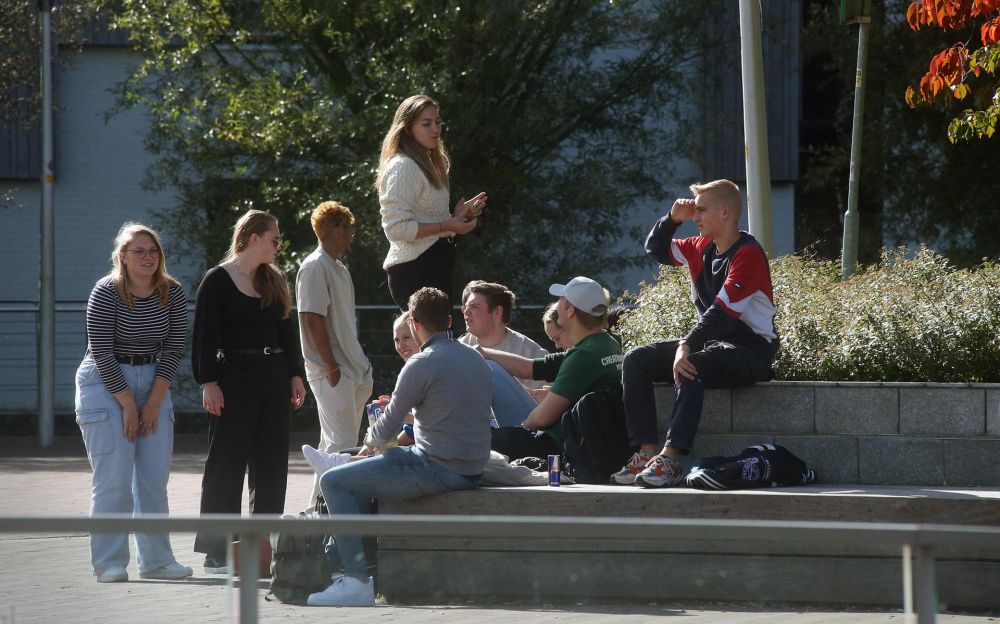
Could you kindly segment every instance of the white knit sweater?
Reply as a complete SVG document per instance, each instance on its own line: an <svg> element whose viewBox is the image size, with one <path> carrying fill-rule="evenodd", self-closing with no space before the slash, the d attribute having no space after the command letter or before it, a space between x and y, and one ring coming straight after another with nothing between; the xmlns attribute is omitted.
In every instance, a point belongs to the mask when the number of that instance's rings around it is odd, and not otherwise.
<svg viewBox="0 0 1000 624"><path fill-rule="evenodd" d="M404 155L396 155L388 162L379 187L380 210L382 226L390 245L387 255L383 264L383 269L415 259L434 244L440 237L454 235L450 231L417 239L418 223L437 223L446 221L452 216L448 205L450 191L446 188L437 189L431 184L414 160Z"/></svg>

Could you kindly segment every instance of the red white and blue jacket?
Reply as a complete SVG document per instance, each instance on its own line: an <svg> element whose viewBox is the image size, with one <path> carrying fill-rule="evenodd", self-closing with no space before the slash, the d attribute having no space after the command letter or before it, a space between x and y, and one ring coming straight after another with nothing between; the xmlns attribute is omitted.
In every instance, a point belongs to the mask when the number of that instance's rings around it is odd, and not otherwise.
<svg viewBox="0 0 1000 624"><path fill-rule="evenodd" d="M739 239L723 253L719 253L713 240L702 236L679 239L671 238L680 226L667 214L654 225L645 242L645 251L661 263L688 267L692 282L691 296L698 313L698 323L683 340L695 351L702 350L706 341L715 340L736 343L762 339L775 348L777 336L774 325L773 289L767 257L762 247L752 235L741 231Z"/></svg>

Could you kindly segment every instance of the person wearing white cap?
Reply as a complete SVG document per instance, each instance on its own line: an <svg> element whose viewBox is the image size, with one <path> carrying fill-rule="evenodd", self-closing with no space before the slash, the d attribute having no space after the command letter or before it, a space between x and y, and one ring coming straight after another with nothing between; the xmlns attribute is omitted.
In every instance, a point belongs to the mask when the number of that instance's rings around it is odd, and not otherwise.
<svg viewBox="0 0 1000 624"><path fill-rule="evenodd" d="M566 284L551 284L549 293L558 297L557 310L560 325L575 345L572 349L532 359L487 348L479 349L487 359L495 361L513 376L551 382L549 392L520 425L503 427L493 430L492 448L512 459L531 456L538 457L562 453L563 436L560 427L560 417L582 397L590 392L602 390L620 394L622 354L620 344L604 329L609 302L608 293L595 281L583 276L574 278ZM503 415L497 414L498 422Z"/></svg>
<svg viewBox="0 0 1000 624"><path fill-rule="evenodd" d="M698 323L683 339L658 342L631 349L625 357L622 378L628 439L637 452L610 480L614 483L656 488L680 484L686 475L680 466L680 458L690 454L700 417L705 389L743 386L770 379L778 342L774 326L773 290L767 257L761 245L749 234L738 230L742 201L738 186L727 179L689 187L696 198L676 199L668 214L656 222L645 242L645 250L662 264L688 267L692 281L692 298L698 314ZM673 381L676 395L664 445L657 455L657 418L653 384ZM678 239L671 237L686 219L698 225L700 236Z"/></svg>

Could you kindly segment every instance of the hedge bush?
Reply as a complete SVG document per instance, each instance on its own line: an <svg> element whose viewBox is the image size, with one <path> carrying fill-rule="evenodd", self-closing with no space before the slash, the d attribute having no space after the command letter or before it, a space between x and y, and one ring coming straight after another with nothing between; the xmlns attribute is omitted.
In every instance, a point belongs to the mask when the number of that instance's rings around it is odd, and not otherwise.
<svg viewBox="0 0 1000 624"><path fill-rule="evenodd" d="M788 380L967 382L1000 382L1000 265L988 261L971 270L953 268L944 257L925 248L909 258L906 248L884 251L880 263L863 269L844 282L838 263L796 256L785 256L772 261L777 327L782 344L775 366L775 379ZM635 305L616 326L627 348L656 340L686 335L696 320L687 270L664 266L655 285L643 284L637 297L626 293L622 303Z"/></svg>

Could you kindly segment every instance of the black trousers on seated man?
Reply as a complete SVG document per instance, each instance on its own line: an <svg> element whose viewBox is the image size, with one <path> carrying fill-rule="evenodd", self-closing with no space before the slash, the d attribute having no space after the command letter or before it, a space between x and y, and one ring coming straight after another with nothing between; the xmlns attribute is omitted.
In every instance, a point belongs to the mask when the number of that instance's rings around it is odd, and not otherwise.
<svg viewBox="0 0 1000 624"><path fill-rule="evenodd" d="M544 431L532 431L519 426L510 426L492 429L491 449L507 456L511 461L526 457L536 457L545 458L550 454L562 454L561 445L551 436Z"/></svg>
<svg viewBox="0 0 1000 624"><path fill-rule="evenodd" d="M705 390L746 386L773 378L771 365L777 350L777 339L770 343L754 335L743 342L707 341L701 351L692 352L688 358L698 371L697 380L682 378L680 387L675 389L674 407L667 429L666 444L686 455L690 453L701 416ZM673 364L679 341L670 339L631 349L625 356L622 368L625 410L630 444L635 446L657 443L657 425L654 384L673 382Z"/></svg>
<svg viewBox="0 0 1000 624"><path fill-rule="evenodd" d="M627 434L622 398L619 392L597 392L587 393L569 410L564 413L561 419L561 431L563 435L563 464L570 472L577 483L607 484L608 475L616 471L632 454Z"/></svg>

